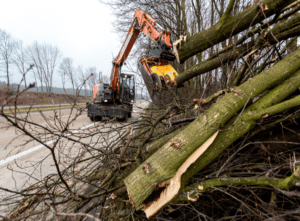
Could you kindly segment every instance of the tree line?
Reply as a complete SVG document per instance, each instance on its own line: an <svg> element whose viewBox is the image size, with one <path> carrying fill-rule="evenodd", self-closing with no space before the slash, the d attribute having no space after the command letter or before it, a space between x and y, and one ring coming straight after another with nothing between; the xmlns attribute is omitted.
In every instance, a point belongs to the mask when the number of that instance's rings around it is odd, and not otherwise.
<svg viewBox="0 0 300 221"><path fill-rule="evenodd" d="M25 89L28 91L35 92L42 92L42 88L40 86L36 86L32 88L26 89L25 86L26 85L20 85L15 83L11 83L10 85L10 89L14 91L17 91L19 87L19 90L21 90ZM74 90L72 88L68 88L58 87L53 86L52 88L52 92L50 93L67 94L74 94ZM77 91L78 94L84 96L84 95L88 95L92 94L92 91L90 90L86 90L82 89L84 90ZM4 81L0 81L0 88L4 88L7 87L7 83Z"/></svg>
<svg viewBox="0 0 300 221"><path fill-rule="evenodd" d="M31 44L26 46L22 41L11 36L7 31L0 29L0 77L6 80L6 86L11 87L13 83L17 83L26 87L28 86L28 82L34 80L36 87L40 88L40 92L54 92L53 79L59 76L62 82L63 88L71 88L74 94L80 88L86 95L90 95L94 85L98 83L98 71L96 67L91 67L84 69L81 65L75 67L73 59L69 57L64 57L60 49L56 46L46 43L40 43L36 41ZM103 77L105 81L109 80L105 74Z"/></svg>

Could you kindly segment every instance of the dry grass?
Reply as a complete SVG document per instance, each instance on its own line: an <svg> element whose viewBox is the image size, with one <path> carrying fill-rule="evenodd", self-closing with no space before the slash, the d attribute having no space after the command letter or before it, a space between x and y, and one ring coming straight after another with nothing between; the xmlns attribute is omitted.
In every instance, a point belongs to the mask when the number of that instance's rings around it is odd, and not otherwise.
<svg viewBox="0 0 300 221"><path fill-rule="evenodd" d="M71 105L65 105L63 106L58 106L44 107L40 107L24 108L17 108L16 112L17 114L22 113L32 112L43 111L57 110L64 109L69 109L75 106ZM4 114L14 114L14 109L5 109L4 112ZM75 105L76 108L83 107L86 105L84 104L80 104L82 105Z"/></svg>
<svg viewBox="0 0 300 221"><path fill-rule="evenodd" d="M80 96L64 94L59 94L43 92L36 92L26 91L26 92L20 95L17 100L17 105L28 105L28 106L32 105L53 104L71 104L75 102L78 103L85 103L92 99L92 96ZM6 87L2 87L1 89L0 87L0 105L2 105L6 100L9 97L16 94L16 91L14 91ZM13 100L6 105L8 106L15 105Z"/></svg>

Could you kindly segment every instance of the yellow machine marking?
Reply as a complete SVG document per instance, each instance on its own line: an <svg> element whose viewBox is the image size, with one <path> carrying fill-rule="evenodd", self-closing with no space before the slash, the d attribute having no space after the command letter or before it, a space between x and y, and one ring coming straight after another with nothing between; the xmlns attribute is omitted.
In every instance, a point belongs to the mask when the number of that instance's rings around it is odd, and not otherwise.
<svg viewBox="0 0 300 221"><path fill-rule="evenodd" d="M178 75L175 69L169 64L167 65L157 66L153 66L150 68L152 72L153 73L155 73L159 76L166 77L164 76L169 76L171 81L174 81L175 77Z"/></svg>

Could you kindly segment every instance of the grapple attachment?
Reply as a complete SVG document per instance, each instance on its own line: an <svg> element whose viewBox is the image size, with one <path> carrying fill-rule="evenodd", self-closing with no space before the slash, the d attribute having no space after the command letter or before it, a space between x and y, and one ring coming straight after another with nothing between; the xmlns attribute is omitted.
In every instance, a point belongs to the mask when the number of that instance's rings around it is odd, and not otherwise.
<svg viewBox="0 0 300 221"><path fill-rule="evenodd" d="M175 78L178 74L176 70L169 64L165 64L163 65L152 62L146 59L141 59L138 65L140 71L145 83L150 96L154 104L159 105L166 105L170 103L173 99L176 89L176 83Z"/></svg>

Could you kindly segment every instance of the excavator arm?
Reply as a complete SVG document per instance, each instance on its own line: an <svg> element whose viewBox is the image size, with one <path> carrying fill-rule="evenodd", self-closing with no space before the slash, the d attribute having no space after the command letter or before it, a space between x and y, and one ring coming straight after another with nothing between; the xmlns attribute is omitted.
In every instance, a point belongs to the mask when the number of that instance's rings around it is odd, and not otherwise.
<svg viewBox="0 0 300 221"><path fill-rule="evenodd" d="M134 20L131 25L129 29L125 40L116 59L113 63L113 67L111 75L111 80L110 87L113 93L117 92L116 93L118 99L120 95L120 87L119 72L124 62L127 58L134 44L139 36L140 32L144 33L144 34L157 43L156 47L153 51L154 56L158 59L166 60L170 60L174 61L175 57L171 50L172 46L170 35L170 33L162 28L157 24L156 20L146 13L141 11L137 9L134 16ZM155 27L156 24L162 31L158 31Z"/></svg>
<svg viewBox="0 0 300 221"><path fill-rule="evenodd" d="M150 95L154 103L160 103L156 92L170 85L176 85L174 78L178 75L174 68L167 62L175 60L175 56L172 51L172 44L169 32L160 27L154 19L146 13L142 12L138 9L137 9L134 16L134 19L129 29L125 40L116 59L113 62L113 66L111 74L111 81L109 85L102 82L94 86L93 94L94 100L88 107L88 115L91 120L103 119L101 117L115 117L118 119L126 119L131 116L131 114L135 97L135 86L134 75L128 74L121 74L121 68L124 62L127 58L140 33L143 33L155 42L154 46L152 48L152 57L141 58L138 65ZM159 32L156 27L160 28ZM170 98L169 94L165 94Z"/></svg>

